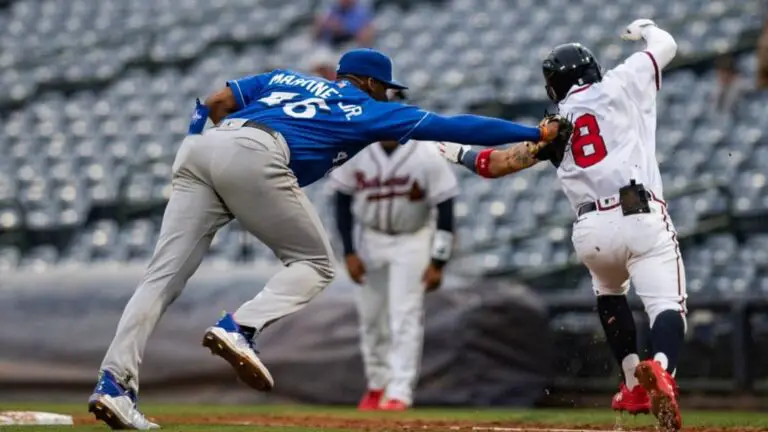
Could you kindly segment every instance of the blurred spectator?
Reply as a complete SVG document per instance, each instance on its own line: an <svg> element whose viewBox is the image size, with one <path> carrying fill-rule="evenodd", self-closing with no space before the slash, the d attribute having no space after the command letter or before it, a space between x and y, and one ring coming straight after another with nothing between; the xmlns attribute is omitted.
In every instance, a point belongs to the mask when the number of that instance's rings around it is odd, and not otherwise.
<svg viewBox="0 0 768 432"><path fill-rule="evenodd" d="M761 35L758 40L757 51L757 56L758 62L756 87L759 89L764 89L768 88L768 19L766 19L762 29Z"/></svg>
<svg viewBox="0 0 768 432"><path fill-rule="evenodd" d="M357 0L334 0L333 4L317 18L315 25L315 38L336 48L351 42L359 47L372 47L374 35L372 9L366 4Z"/></svg>
<svg viewBox="0 0 768 432"><path fill-rule="evenodd" d="M312 75L319 76L328 80L336 80L336 68L338 60L338 56L328 48L324 46L317 46L309 57L306 68Z"/></svg>
<svg viewBox="0 0 768 432"><path fill-rule="evenodd" d="M732 114L745 93L749 90L749 85L740 74L736 66L735 60L731 56L727 55L719 58L716 62L716 68L718 80L718 88L714 98L713 108L717 114Z"/></svg>

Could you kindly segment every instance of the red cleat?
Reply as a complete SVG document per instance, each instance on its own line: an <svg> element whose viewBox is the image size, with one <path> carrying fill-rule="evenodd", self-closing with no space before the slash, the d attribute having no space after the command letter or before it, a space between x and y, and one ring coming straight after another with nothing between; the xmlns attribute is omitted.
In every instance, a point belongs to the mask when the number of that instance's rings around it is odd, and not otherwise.
<svg viewBox="0 0 768 432"><path fill-rule="evenodd" d="M364 395L358 405L358 410L367 411L378 410L383 396L384 392L383 390L371 390L369 389Z"/></svg>
<svg viewBox="0 0 768 432"><path fill-rule="evenodd" d="M627 412L631 414L646 414L650 412L651 405L648 393L641 385L636 385L631 391L623 382L620 386L619 392L614 395L612 402L612 410Z"/></svg>
<svg viewBox="0 0 768 432"><path fill-rule="evenodd" d="M661 366L658 362L652 360L648 360L640 363L635 370L635 374L641 386L648 392L651 403L651 411L657 419L661 430L665 432L670 432L679 431L682 426L682 422L680 410L677 398L677 385L674 378L665 370Z"/></svg>
<svg viewBox="0 0 768 432"><path fill-rule="evenodd" d="M388 399L383 401L379 408L380 410L385 411L405 411L409 408L408 404L400 400L394 399Z"/></svg>

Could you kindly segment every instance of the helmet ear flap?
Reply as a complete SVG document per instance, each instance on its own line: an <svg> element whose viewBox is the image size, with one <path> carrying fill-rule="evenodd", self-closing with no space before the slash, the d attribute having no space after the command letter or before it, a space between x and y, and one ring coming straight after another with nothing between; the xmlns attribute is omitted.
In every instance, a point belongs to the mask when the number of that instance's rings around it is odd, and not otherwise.
<svg viewBox="0 0 768 432"><path fill-rule="evenodd" d="M550 85L548 83L545 87L548 96L551 101L555 103L559 103L561 99L557 94L556 90Z"/></svg>

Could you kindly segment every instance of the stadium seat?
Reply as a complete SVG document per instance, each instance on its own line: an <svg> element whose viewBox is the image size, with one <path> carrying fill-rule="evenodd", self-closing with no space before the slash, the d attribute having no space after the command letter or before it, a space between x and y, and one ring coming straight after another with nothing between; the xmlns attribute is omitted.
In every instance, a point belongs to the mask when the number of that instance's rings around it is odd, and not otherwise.
<svg viewBox="0 0 768 432"><path fill-rule="evenodd" d="M80 228L63 258L147 259L159 226L146 218L111 228L88 219L93 209L162 203L169 195L170 163L185 133L192 102L219 87L228 79L278 66L302 67L312 49L311 18L316 1L263 1L258 9L246 0L199 1L141 0L126 2L37 0L16 2L0 13L0 32L0 81L7 90L0 103L16 102L1 126L0 149L8 156L0 165L0 229L11 230L27 225L33 229ZM654 0L643 4L623 0L606 5L596 0L569 1L521 2L513 10L502 0L449 0L440 3L420 2L406 9L384 1L376 11L377 45L393 56L399 73L413 88L414 103L458 113L484 101L544 100L538 63L553 45L575 39L591 46L608 69L636 48L615 39L622 26L638 15L666 17L660 22L674 32L682 55L694 52L726 52L744 30L758 27L753 0L728 9L722 2ZM714 73L684 69L666 73L659 99L658 153L667 190L680 190L702 179L729 179L737 212L768 208L768 189L763 172L768 163L765 116L758 115L768 101L766 94L748 94L734 117L714 116L709 108ZM568 234L551 236L552 227L567 226L575 217L550 165L543 164L505 179L485 180L457 167L462 189L455 209L462 251L485 251L481 261L492 268L524 268L540 262L565 263L573 258ZM714 191L669 200L669 210L681 235L696 229L701 215L725 211L726 199ZM766 266L758 240L740 249L732 239L713 238L706 244L717 252L705 258L720 269L730 266L736 255L740 265ZM272 259L270 251L250 239L243 243L217 240L211 254L229 259ZM321 187L308 192L327 226L333 226L330 196ZM754 56L746 53L736 59L744 74L751 78L757 68ZM571 24L584 22L588 8L595 8L599 24L585 25L574 31ZM110 254L91 240L106 237L116 252ZM545 12L568 5L572 13L563 15ZM231 228L219 234L223 240L240 232ZM520 122L535 123L536 118L520 117ZM507 36L515 28L514 44ZM37 92L42 84L53 90ZM511 242L513 249L500 247Z"/></svg>

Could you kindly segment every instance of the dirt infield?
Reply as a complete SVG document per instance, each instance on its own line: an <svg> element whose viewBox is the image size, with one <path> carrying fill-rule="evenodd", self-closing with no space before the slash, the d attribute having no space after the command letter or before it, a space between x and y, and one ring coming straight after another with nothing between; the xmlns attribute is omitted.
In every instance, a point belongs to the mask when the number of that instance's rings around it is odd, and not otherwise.
<svg viewBox="0 0 768 432"><path fill-rule="evenodd" d="M614 425L598 424L586 424L562 425L555 427L541 423L520 423L499 421L485 422L402 419L386 416L375 418L348 418L336 416L308 415L213 415L188 416L170 415L166 416L152 416L152 419L162 425L203 425L273 427L292 427L314 429L328 429L371 432L420 431L458 431L497 432L611 432L619 431L628 432L645 432L656 431L656 427L646 427L614 428ZM757 431L766 429L745 427L734 428L712 427L692 427L683 429L690 432ZM75 418L75 425L95 424L97 422L91 417L79 416Z"/></svg>

